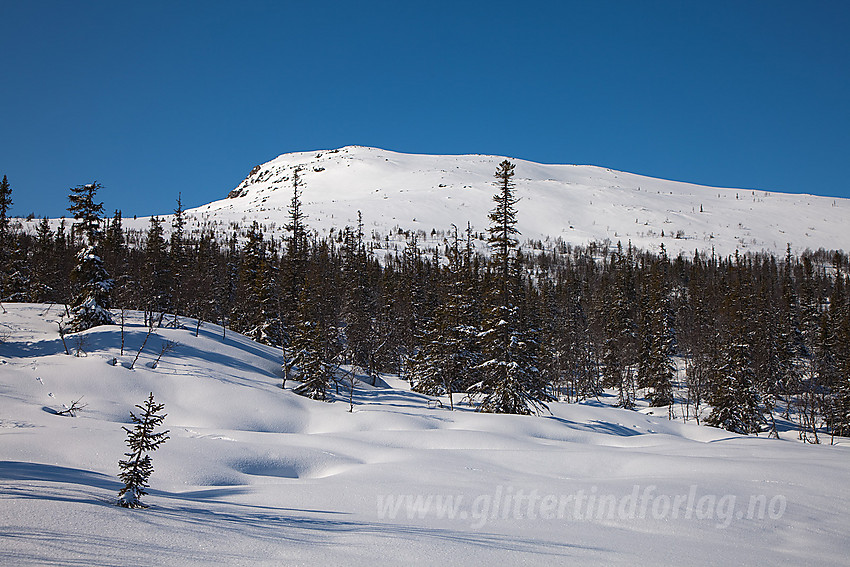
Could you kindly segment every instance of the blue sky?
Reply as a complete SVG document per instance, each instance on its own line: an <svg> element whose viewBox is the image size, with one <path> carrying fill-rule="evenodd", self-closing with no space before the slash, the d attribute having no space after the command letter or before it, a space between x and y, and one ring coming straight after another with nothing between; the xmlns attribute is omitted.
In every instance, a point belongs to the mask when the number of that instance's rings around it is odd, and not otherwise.
<svg viewBox="0 0 850 567"><path fill-rule="evenodd" d="M488 153L552 163L592 164L659 177L713 185L850 197L850 2L718 1L453 2L353 1L56 2L0 0L0 175L7 174L13 190L13 214L63 215L69 187L98 180L105 209L146 216L171 212L179 191L187 208L222 198L257 165L283 153L359 144L412 153Z"/></svg>

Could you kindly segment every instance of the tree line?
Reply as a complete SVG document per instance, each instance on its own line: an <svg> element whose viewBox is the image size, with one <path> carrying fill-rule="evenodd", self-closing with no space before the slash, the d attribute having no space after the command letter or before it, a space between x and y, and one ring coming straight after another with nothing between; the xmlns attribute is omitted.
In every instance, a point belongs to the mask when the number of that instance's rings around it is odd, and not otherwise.
<svg viewBox="0 0 850 567"><path fill-rule="evenodd" d="M182 317L215 323L281 350L284 380L297 381L295 392L324 401L339 393L341 369L353 367L374 381L380 373L400 374L418 391L433 396L458 394L480 411L524 414L544 412L552 400L578 402L613 392L619 406L632 409L640 398L678 418L695 419L736 432L778 434L779 424L793 424L802 440L817 443L827 436L850 435L850 297L847 254L836 251L808 251L798 256L751 253L721 257L697 251L672 258L622 244L558 245L548 250L520 246L512 165L506 160L498 166L487 240L489 254L477 253L471 227L453 227L436 249L425 252L412 233L402 251L378 258L364 238L362 221L325 238L310 233L300 200L304 182L295 172L285 240L266 238L257 222L248 228L245 237L216 238L212 231L186 235L186 216L179 197L167 239L161 218L153 217L143 235L123 229L121 211L103 219L103 204L95 202L98 183L73 188L69 196L72 221L54 228L43 218L34 234L10 228L11 189L5 177L0 188L0 258L2 262L2 300L66 304L69 333L112 321L118 309L140 310L150 326L179 325Z"/></svg>

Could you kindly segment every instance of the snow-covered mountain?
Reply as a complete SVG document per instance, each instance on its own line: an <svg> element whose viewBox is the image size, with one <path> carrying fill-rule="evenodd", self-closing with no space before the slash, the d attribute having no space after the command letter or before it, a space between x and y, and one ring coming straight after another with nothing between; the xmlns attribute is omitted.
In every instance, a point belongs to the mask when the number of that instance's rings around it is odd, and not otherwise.
<svg viewBox="0 0 850 567"><path fill-rule="evenodd" d="M344 383L334 404L306 399L280 387L280 351L208 323L196 335L192 319L179 329L158 329L147 339L141 313L129 312L124 337L119 326L103 326L65 337L69 350L83 356L68 356L57 332L58 306L6 303L0 324L0 565L498 565L546 563L552 565L846 565L850 545L846 533L850 512L850 448L842 438L837 446L799 444L793 431L782 431L783 440L743 436L662 416L609 407L593 399L581 404L550 403L551 412L538 416L478 414L457 396L455 412L390 375L377 387L358 382L350 411ZM155 454L146 511L117 508L119 459L123 458L129 413L151 393L164 405L170 438ZM84 407L75 418L56 414L77 399ZM162 344L176 344L155 364ZM137 351L146 347L131 370Z"/></svg>
<svg viewBox="0 0 850 567"><path fill-rule="evenodd" d="M510 158L516 165L516 193L518 197L518 227L524 239L554 242L557 238L579 245L592 241L631 242L638 247L657 252L662 242L670 254L715 249L718 254L766 250L782 255L789 242L794 252L821 248L850 250L850 199L711 187L657 179L593 166L542 164ZM494 192L493 175L502 156L472 155L445 156L404 154L370 147L349 146L342 149L284 154L256 168L224 199L190 210L198 225L260 222L269 233L282 236L292 193L292 174L298 168L304 183L303 202L310 228L323 235L357 223L357 210L362 212L366 236L392 247L400 230L421 231L427 239L455 225L462 229L470 223L474 231L485 233Z"/></svg>

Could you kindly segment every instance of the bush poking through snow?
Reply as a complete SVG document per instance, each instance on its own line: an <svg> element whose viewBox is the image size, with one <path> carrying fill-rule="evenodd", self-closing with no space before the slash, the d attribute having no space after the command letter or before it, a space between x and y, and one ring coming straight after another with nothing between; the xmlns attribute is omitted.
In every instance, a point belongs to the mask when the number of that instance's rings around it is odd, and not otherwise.
<svg viewBox="0 0 850 567"><path fill-rule="evenodd" d="M161 346L160 351L155 361L150 364L150 367L154 369L157 368L160 361L165 354L174 350L178 345L175 341L167 340L162 342Z"/></svg>
<svg viewBox="0 0 850 567"><path fill-rule="evenodd" d="M119 461L119 468L123 471L119 474L119 478L126 486L120 490L117 505L128 508L143 508L148 507L140 501L141 496L148 494L144 489L150 486L146 483L153 471L150 456L146 453L154 451L169 438L166 431L155 433L154 430L161 425L167 414L160 414L165 405L155 403L152 392L143 405L135 405L141 412L138 417L131 411L131 419L135 425L133 429L122 427L128 434L126 441L130 451L124 454L128 459Z"/></svg>
<svg viewBox="0 0 850 567"><path fill-rule="evenodd" d="M55 412L57 416L58 415L73 417L76 417L76 414L86 407L88 405L81 402L82 397L74 401L72 401L70 405L63 404L63 410Z"/></svg>

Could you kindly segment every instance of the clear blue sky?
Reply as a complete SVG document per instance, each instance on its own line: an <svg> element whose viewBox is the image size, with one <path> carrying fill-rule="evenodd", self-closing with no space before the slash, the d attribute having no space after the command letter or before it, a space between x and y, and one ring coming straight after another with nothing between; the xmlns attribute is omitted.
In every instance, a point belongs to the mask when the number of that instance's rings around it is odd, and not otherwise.
<svg viewBox="0 0 850 567"><path fill-rule="evenodd" d="M412 153L490 153L551 163L594 164L653 176L705 184L850 197L850 2L722 1L429 1L220 2L26 1L0 0L0 175L7 174L13 189L13 214L63 215L69 187L97 180L105 186L100 195L108 212L120 207L126 216L169 213L180 191L187 208L222 198L256 165L283 153L359 144Z"/></svg>

